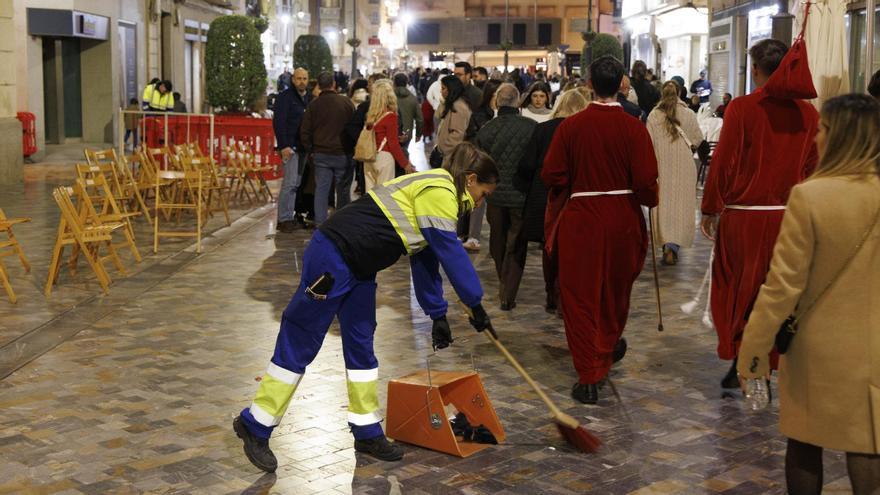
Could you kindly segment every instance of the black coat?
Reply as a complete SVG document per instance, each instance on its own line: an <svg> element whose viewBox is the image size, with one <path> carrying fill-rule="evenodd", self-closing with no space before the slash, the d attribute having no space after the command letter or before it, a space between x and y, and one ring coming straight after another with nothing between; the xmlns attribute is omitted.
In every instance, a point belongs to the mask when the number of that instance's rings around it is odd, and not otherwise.
<svg viewBox="0 0 880 495"><path fill-rule="evenodd" d="M642 79L633 79L631 83L632 90L635 90L638 97L639 106L648 116L660 100L660 93L649 81Z"/></svg>
<svg viewBox="0 0 880 495"><path fill-rule="evenodd" d="M480 107L472 113L466 133L465 140L469 141L473 141L480 129L488 122L495 117L494 111L488 107Z"/></svg>
<svg viewBox="0 0 880 495"><path fill-rule="evenodd" d="M279 94L276 98L274 104L273 126L277 143L277 149L281 150L288 147L295 149L299 146L299 134L300 128L305 111L310 101L308 93L302 98L294 87L290 87Z"/></svg>
<svg viewBox="0 0 880 495"><path fill-rule="evenodd" d="M520 163L514 181L514 186L526 195L523 219L523 233L527 241L544 243L544 223L547 200L547 190L540 177L545 156L549 148L556 130L564 119L556 118L537 125Z"/></svg>

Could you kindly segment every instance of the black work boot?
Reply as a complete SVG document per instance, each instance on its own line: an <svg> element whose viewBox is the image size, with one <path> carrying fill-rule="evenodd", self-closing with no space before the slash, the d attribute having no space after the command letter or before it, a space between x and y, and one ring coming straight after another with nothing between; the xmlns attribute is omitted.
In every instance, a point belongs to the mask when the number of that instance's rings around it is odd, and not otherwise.
<svg viewBox="0 0 880 495"><path fill-rule="evenodd" d="M257 468L268 473L274 473L277 468L277 460L268 445L268 439L262 439L252 434L247 428L242 421L241 416L237 416L233 422L233 428L237 436L243 440L244 444L244 451L249 461Z"/></svg>
<svg viewBox="0 0 880 495"><path fill-rule="evenodd" d="M383 434L382 436L364 440L355 440L354 447L357 452L364 453L383 461L397 461L402 459L404 455L404 449L396 444L389 441Z"/></svg>
<svg viewBox="0 0 880 495"><path fill-rule="evenodd" d="M737 359L735 358L732 363L731 367L727 373L722 380L721 383L722 388L727 389L733 389L740 388L740 383L736 369L737 365Z"/></svg>
<svg viewBox="0 0 880 495"><path fill-rule="evenodd" d="M571 394L574 399L585 404L597 404L598 400L598 388L597 384L583 384L577 383L573 386Z"/></svg>
<svg viewBox="0 0 880 495"><path fill-rule="evenodd" d="M628 347L627 342L625 338L621 337L615 346L613 353L613 363L616 363L622 360L626 353Z"/></svg>

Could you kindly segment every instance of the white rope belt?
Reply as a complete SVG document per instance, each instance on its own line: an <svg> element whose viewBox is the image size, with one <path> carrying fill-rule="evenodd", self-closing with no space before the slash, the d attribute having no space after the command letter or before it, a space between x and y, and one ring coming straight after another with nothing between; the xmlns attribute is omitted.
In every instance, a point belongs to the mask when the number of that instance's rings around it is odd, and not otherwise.
<svg viewBox="0 0 880 495"><path fill-rule="evenodd" d="M771 211L786 210L786 206L778 205L759 205L755 206L747 205L725 205L725 209L737 210L756 211Z"/></svg>
<svg viewBox="0 0 880 495"><path fill-rule="evenodd" d="M624 195L633 194L632 190L626 189L628 190L599 191L583 192L579 192L571 194L570 198L583 197L609 196Z"/></svg>

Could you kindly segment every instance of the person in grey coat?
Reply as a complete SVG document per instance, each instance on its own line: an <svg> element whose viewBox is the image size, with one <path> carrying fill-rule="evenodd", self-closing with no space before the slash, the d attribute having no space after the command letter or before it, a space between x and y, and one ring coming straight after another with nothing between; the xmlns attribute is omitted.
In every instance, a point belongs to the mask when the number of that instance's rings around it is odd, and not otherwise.
<svg viewBox="0 0 880 495"><path fill-rule="evenodd" d="M514 308L526 258L527 241L524 235L523 211L525 203L525 195L514 187L513 180L536 126L536 122L519 114L518 106L520 95L514 84L504 83L498 89L495 96L498 116L484 125L477 134L475 144L490 155L495 161L501 176L497 188L488 200L487 217L490 227L490 253L494 260L500 283L500 308L506 312Z"/></svg>
<svg viewBox="0 0 880 495"><path fill-rule="evenodd" d="M399 73L394 76L394 91L397 98L400 127L400 132L399 141L404 153L408 156L408 147L415 133L415 142L421 141L421 132L423 125L423 118L420 105L417 99L407 88L408 78L406 74Z"/></svg>

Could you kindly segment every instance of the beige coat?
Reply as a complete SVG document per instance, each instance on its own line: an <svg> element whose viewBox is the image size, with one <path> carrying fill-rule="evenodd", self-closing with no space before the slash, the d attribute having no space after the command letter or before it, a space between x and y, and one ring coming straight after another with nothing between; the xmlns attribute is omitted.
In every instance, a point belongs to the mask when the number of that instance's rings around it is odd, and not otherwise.
<svg viewBox="0 0 880 495"><path fill-rule="evenodd" d="M672 243L684 247L692 246L696 227L695 218L697 171L692 151L684 139L677 134L675 141L667 130L665 113L656 108L648 115L647 128L651 136L658 164L660 195L660 203L656 210L658 240L660 244ZM684 103L679 101L676 111L676 115L681 123L680 127L694 146L698 146L704 139L695 114Z"/></svg>
<svg viewBox="0 0 880 495"><path fill-rule="evenodd" d="M437 145L444 156L450 156L455 147L459 144L464 141L465 136L472 112L464 98L459 98L453 105L454 111L450 111L441 121L438 134ZM441 105L440 113L442 116L443 108Z"/></svg>
<svg viewBox="0 0 880 495"><path fill-rule="evenodd" d="M780 430L785 436L803 442L840 451L875 454L880 453L880 285L880 227L876 226L862 248L824 295L801 320L798 331L787 353L782 357L779 376ZM745 331L738 362L738 372L750 378L768 373L768 355L779 327L800 301L802 310L833 280L871 225L880 206L880 179L873 177L867 180L824 178L806 181L792 190L765 284L761 288Z"/></svg>

